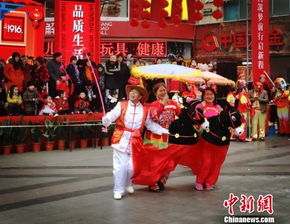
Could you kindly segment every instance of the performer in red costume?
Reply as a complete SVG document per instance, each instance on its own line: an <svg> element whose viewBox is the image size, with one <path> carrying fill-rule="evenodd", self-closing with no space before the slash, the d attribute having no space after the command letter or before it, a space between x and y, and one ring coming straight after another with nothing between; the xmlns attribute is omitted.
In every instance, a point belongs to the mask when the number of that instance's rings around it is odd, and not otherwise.
<svg viewBox="0 0 290 224"><path fill-rule="evenodd" d="M290 134L289 118L288 99L289 95L290 97L289 90L286 89L287 85L285 80L282 78L279 77L275 79L274 84L275 82L276 92L273 101L277 107L277 111L279 122L279 134Z"/></svg>
<svg viewBox="0 0 290 224"><path fill-rule="evenodd" d="M216 103L216 95L215 91L211 87L207 87L203 93L202 97L203 101L195 107L198 109L196 110L203 111L196 114L197 118L204 118L205 122L202 123L201 127L204 131L203 135L199 140L202 144L202 150L201 157L202 163L200 171L197 173L196 184L196 190L200 191L204 190L213 190L214 186L217 182L219 175L221 167L226 157L227 152L229 147L230 137L230 132L226 126L224 134L221 129L218 125L226 119L221 119L218 117L222 111L221 106ZM237 130L236 135L241 134L241 130ZM231 128L236 128L236 126L232 124ZM227 112L226 115L230 114L232 112ZM234 124L233 123L232 119L230 123ZM208 123L207 118L210 122ZM214 120L214 118L218 118Z"/></svg>
<svg viewBox="0 0 290 224"><path fill-rule="evenodd" d="M114 109L107 113L102 119L103 125L107 127L113 122L116 121L116 127L113 134L111 142L114 150L113 153L113 164L114 186L114 197L116 200L120 200L124 194L125 190L129 193L135 193L131 182L131 178L133 174L133 167L134 169L134 174L139 172L142 168L142 164L138 163L138 156L142 147L142 139L141 135L144 125L150 130L156 134L162 135L163 134L169 134L168 130L153 122L150 117L147 109L142 104L147 100L147 91L142 87L131 85L126 85L126 93L129 99L128 101L119 102Z"/></svg>
<svg viewBox="0 0 290 224"><path fill-rule="evenodd" d="M153 91L156 96L157 100L150 104L150 116L152 120L168 130L170 124L174 121L176 116L180 114L181 110L178 104L174 101L169 99L166 88L164 83L158 83L153 87ZM150 130L146 130L143 143L146 144L150 144L155 147L159 149L164 149L168 148L168 135L161 135L163 136L153 134ZM153 185L149 186L149 190L153 192L158 192L164 189L164 185L167 181L169 173L162 176L159 182Z"/></svg>
<svg viewBox="0 0 290 224"><path fill-rule="evenodd" d="M251 102L249 98L249 93L246 87L246 81L244 80L238 80L237 82L237 86L238 86L236 98L238 102L237 104L237 108L238 110L241 114L242 115L245 122L244 133L240 136L238 137L239 141L249 141L252 139L247 139L247 127L248 115L249 109L250 111Z"/></svg>

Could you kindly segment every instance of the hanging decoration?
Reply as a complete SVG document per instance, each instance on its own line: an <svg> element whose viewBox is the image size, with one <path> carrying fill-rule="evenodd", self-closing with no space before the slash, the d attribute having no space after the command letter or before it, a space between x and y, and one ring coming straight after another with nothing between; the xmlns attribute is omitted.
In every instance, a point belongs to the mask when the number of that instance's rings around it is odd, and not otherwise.
<svg viewBox="0 0 290 224"><path fill-rule="evenodd" d="M39 11L39 9L33 9L33 10L29 12L29 17L32 21L33 27L36 28L39 26L39 21L43 19L44 15L43 16L43 12Z"/></svg>
<svg viewBox="0 0 290 224"><path fill-rule="evenodd" d="M213 11L212 15L215 19L219 19L223 17L223 11L220 9L219 8L223 6L224 2L224 0L214 0L213 3L215 7L216 5L217 9Z"/></svg>

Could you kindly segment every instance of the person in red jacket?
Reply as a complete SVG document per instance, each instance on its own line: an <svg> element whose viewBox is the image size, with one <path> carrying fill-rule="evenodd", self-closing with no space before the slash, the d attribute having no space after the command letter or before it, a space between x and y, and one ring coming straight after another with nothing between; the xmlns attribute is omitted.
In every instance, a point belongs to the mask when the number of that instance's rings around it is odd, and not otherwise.
<svg viewBox="0 0 290 224"><path fill-rule="evenodd" d="M73 84L72 84L70 79L68 75L64 73L61 73L60 77L56 82L56 90L58 91L62 91L66 92L66 96L69 98L72 95L73 91Z"/></svg>
<svg viewBox="0 0 290 224"><path fill-rule="evenodd" d="M84 92L80 92L78 100L75 103L75 107L74 112L78 114L82 114L91 113L93 112L89 109L89 105L90 105L88 100L87 99L86 94Z"/></svg>
<svg viewBox="0 0 290 224"><path fill-rule="evenodd" d="M275 79L274 84L275 82L276 92L273 100L277 108L277 113L279 121L279 134L283 134L282 135L286 134L290 134L290 129L288 121L289 120L288 105L289 90L286 90L287 85L285 80L283 78L279 77Z"/></svg>
<svg viewBox="0 0 290 224"><path fill-rule="evenodd" d="M59 95L55 97L54 102L56 106L58 113L58 114L62 115L63 114L68 114L72 111L70 111L70 106L68 100L68 98L66 96L66 92L62 91L59 91L58 94Z"/></svg>
<svg viewBox="0 0 290 224"><path fill-rule="evenodd" d="M237 104L237 108L239 112L240 112L244 119L244 130L243 134L238 137L239 141L244 141L242 142L251 141L251 139L247 139L247 124L249 117L249 111L251 106L251 102L249 98L249 93L246 87L246 81L244 80L238 80L237 83L238 88L236 96Z"/></svg>
<svg viewBox="0 0 290 224"><path fill-rule="evenodd" d="M14 52L12 55L12 57L8 64L5 65L4 70L4 74L7 79L7 89L11 89L9 88L14 85L18 87L19 88L19 92L23 92L24 76L24 71L23 64L21 61L20 55L18 52Z"/></svg>

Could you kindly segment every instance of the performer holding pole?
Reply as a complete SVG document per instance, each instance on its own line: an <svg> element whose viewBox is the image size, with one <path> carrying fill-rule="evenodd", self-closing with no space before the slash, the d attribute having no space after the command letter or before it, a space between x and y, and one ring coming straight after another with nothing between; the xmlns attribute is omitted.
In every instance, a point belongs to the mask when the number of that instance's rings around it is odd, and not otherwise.
<svg viewBox="0 0 290 224"><path fill-rule="evenodd" d="M140 86L130 85L126 85L126 93L129 99L128 101L118 102L114 109L109 112L102 118L102 122L105 127L108 127L111 123L116 121L116 126L112 137L113 157L114 193L114 199L120 200L124 194L125 190L129 193L134 193L134 189L131 182L131 178L133 174L133 165L135 169L138 164L133 164L132 155L132 144L141 146L135 148L139 151L142 147L142 138L141 133L145 125L149 130L158 135L169 134L168 130L153 122L149 116L147 108L142 105L147 99L148 95L146 90Z"/></svg>

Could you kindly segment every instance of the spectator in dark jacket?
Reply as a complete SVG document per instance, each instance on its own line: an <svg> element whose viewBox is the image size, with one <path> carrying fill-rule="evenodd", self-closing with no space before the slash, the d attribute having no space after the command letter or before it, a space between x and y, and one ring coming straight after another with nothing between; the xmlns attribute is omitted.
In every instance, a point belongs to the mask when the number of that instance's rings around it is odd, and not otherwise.
<svg viewBox="0 0 290 224"><path fill-rule="evenodd" d="M27 115L37 115L37 107L39 99L39 96L37 91L33 82L31 82L31 81L27 83L27 87L26 91L23 94L23 98L24 114Z"/></svg>
<svg viewBox="0 0 290 224"><path fill-rule="evenodd" d="M67 67L66 70L68 74L69 75L71 80L74 85L74 96L80 95L78 94L83 90L84 86L84 73L79 70L77 63L78 61L76 56L72 56L70 59L70 63Z"/></svg>
<svg viewBox="0 0 290 224"><path fill-rule="evenodd" d="M117 62L117 57L113 55L113 56L110 57L109 61L106 62L105 69L105 102L109 101L108 100L109 92L116 92L117 95L119 95L119 91L122 82L121 77L118 76L118 72L120 71L120 63Z"/></svg>
<svg viewBox="0 0 290 224"><path fill-rule="evenodd" d="M32 73L32 80L35 84L35 85L38 89L42 83L43 82L48 83L49 81L50 76L49 76L47 67L45 61L46 60L42 57L41 56L37 57L35 61L35 65L33 66Z"/></svg>
<svg viewBox="0 0 290 224"><path fill-rule="evenodd" d="M53 58L52 60L48 62L47 66L50 78L49 79L49 95L54 97L56 94L56 80L58 80L60 76L61 73L63 72L65 73L66 71L61 71L65 69L64 68L62 62L62 54L59 52L53 54Z"/></svg>
<svg viewBox="0 0 290 224"><path fill-rule="evenodd" d="M130 76L130 71L127 65L124 61L124 58L122 54L118 54L120 55L117 55L117 61L120 65L120 71L115 75L120 78L121 82L119 92L119 99L125 99L126 97L125 91L125 87L128 83L128 80Z"/></svg>

